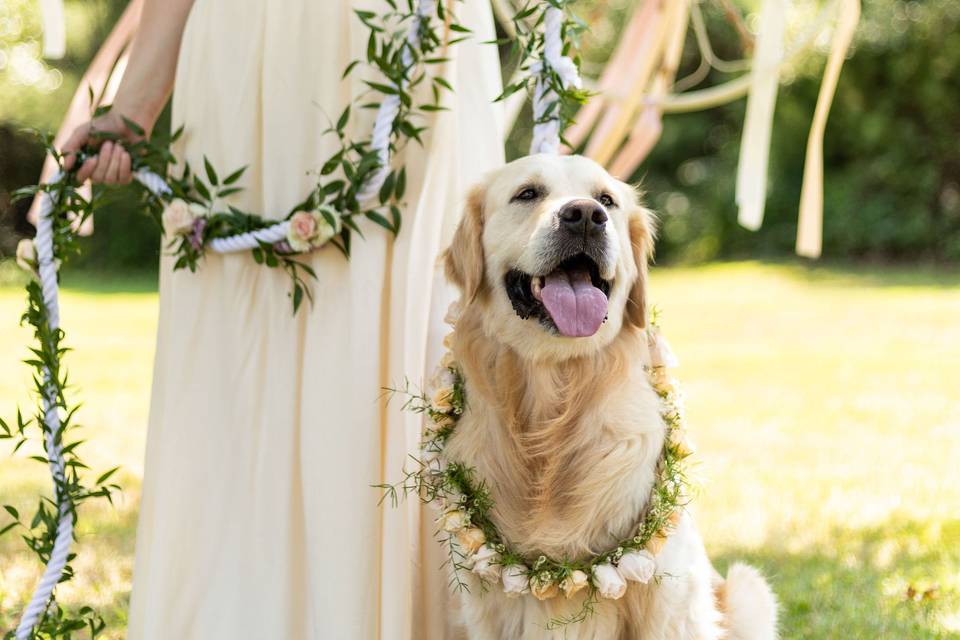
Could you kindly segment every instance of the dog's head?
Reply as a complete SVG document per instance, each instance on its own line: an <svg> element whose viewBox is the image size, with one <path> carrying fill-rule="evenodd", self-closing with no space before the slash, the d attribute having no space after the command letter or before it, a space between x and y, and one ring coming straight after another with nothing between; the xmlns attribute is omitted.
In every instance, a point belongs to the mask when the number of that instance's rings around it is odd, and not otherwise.
<svg viewBox="0 0 960 640"><path fill-rule="evenodd" d="M446 275L461 289L465 303L482 307L485 333L502 340L523 355L539 360L544 357L565 358L587 354L608 344L626 323L645 327L645 290L647 265L653 242L653 216L638 204L636 191L612 177L595 162L580 156L535 155L519 159L496 171L470 193L466 210L445 257Z"/></svg>

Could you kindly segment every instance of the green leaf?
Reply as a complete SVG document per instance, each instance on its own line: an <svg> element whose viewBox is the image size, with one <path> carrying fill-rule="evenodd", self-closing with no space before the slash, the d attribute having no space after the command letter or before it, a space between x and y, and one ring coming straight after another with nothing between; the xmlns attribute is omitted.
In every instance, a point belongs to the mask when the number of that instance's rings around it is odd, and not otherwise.
<svg viewBox="0 0 960 640"><path fill-rule="evenodd" d="M209 203L211 198L210 193L208 189L199 178L198 176L193 176L193 185L194 189L197 193L204 201L204 202Z"/></svg>
<svg viewBox="0 0 960 640"><path fill-rule="evenodd" d="M369 211L364 214L367 218L386 229L392 233L395 233L395 229L391 222L388 220L381 214L375 211Z"/></svg>
<svg viewBox="0 0 960 640"><path fill-rule="evenodd" d="M217 186L219 181L218 182L218 177L212 165L205 155L203 158L206 174L209 182L211 186Z"/></svg>
<svg viewBox="0 0 960 640"><path fill-rule="evenodd" d="M394 188L395 176L395 172L391 171L387 176L379 191L379 199L380 203L386 203L389 199Z"/></svg>
<svg viewBox="0 0 960 640"><path fill-rule="evenodd" d="M95 484L100 485L102 484L118 471L121 467L117 466L105 472L99 476L96 480Z"/></svg>
<svg viewBox="0 0 960 640"><path fill-rule="evenodd" d="M394 195L396 200L401 200L404 196L406 185L406 169L404 165L399 171L397 179L396 184Z"/></svg>
<svg viewBox="0 0 960 640"><path fill-rule="evenodd" d="M351 108L349 104L344 110L339 118L337 123L336 128L338 132L342 132L345 128L349 120Z"/></svg>
<svg viewBox="0 0 960 640"><path fill-rule="evenodd" d="M455 23L450 23L449 28L453 31L463 33L472 33L472 30L462 25Z"/></svg>
<svg viewBox="0 0 960 640"><path fill-rule="evenodd" d="M304 295L304 291L303 286L298 283L295 283L293 291L293 309L295 314L301 305L303 300Z"/></svg>
<svg viewBox="0 0 960 640"><path fill-rule="evenodd" d="M346 78L361 61L359 60L355 60L349 63L342 74L341 79Z"/></svg>
<svg viewBox="0 0 960 640"><path fill-rule="evenodd" d="M144 129L138 124L132 120L124 116L121 116L124 123L129 130L136 135L141 137L145 135Z"/></svg>
<svg viewBox="0 0 960 640"><path fill-rule="evenodd" d="M223 184L225 186L231 185L241 178L248 166L244 166L239 169L235 171L228 176L224 179Z"/></svg>
<svg viewBox="0 0 960 640"><path fill-rule="evenodd" d="M4 505L4 508L14 519L19 520L20 517L17 509L10 505Z"/></svg>
<svg viewBox="0 0 960 640"><path fill-rule="evenodd" d="M368 81L364 81L364 83L383 94L390 95L398 94L397 88L393 86L375 82Z"/></svg>

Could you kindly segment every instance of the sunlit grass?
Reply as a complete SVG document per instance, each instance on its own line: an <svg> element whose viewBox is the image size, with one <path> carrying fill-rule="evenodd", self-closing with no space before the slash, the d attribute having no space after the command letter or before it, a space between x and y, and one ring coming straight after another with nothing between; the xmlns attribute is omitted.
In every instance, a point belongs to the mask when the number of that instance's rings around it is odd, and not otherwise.
<svg viewBox="0 0 960 640"><path fill-rule="evenodd" d="M960 437L960 411L957 388L960 377L960 274L910 269L841 269L738 263L693 268L653 269L652 297L662 311L662 324L683 364L678 372L686 393L689 424L697 441L703 487L694 509L710 551L721 566L741 558L764 568L783 602L784 638L960 638ZM122 637L128 591L154 341L156 302L150 278L116 280L86 276L68 280L62 308L72 352L68 360L87 440L85 456L96 470L121 463L125 495L117 509L97 508L84 513L77 581L62 593L67 603L92 603L102 608L112 623L112 637ZM0 277L0 416L13 416L17 404L29 408L27 369L16 365L30 336L16 325L24 298L6 270ZM0 629L10 626L39 569L14 537L0 539ZM0 457L0 501L30 509L38 491L47 489L45 470L37 463Z"/></svg>

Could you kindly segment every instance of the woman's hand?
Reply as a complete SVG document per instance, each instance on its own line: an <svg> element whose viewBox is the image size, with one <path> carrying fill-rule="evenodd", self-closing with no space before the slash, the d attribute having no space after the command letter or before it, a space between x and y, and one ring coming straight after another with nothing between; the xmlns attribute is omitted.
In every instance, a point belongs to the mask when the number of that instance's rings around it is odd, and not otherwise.
<svg viewBox="0 0 960 640"><path fill-rule="evenodd" d="M100 144L97 155L87 158L76 172L77 182L82 183L89 179L96 183L111 184L126 184L132 181L131 164L131 157L119 140L98 140L98 134L111 134L124 140L135 140L136 136L125 123L121 114L114 109L105 114L77 127L63 146L61 151L65 155L64 169L69 170L73 167L77 159L76 153L85 147L95 147Z"/></svg>

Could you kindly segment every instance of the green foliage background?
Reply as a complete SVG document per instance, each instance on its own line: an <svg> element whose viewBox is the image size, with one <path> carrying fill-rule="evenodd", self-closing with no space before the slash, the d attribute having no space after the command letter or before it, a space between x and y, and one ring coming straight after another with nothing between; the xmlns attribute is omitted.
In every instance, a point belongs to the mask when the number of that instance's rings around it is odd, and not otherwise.
<svg viewBox="0 0 960 640"><path fill-rule="evenodd" d="M827 129L825 145L825 209L824 256L831 258L942 261L960 261L960 4L953 0L866 0L853 52L845 64ZM737 226L733 192L745 101L701 113L666 116L662 140L636 176L663 222L658 250L661 260L701 261L741 256L774 256L792 254L805 148L828 42L822 41L791 70L779 94L772 145L765 226L755 234ZM14 58L25 51L40 52L39 4L33 0L5 0L0 9L0 202L0 254L11 252L17 238L31 229L23 220L25 205L11 206L8 192L36 180L42 160L42 148L23 128L55 129L87 63L126 3L116 0L67 0L68 58L52 63L43 61L42 80L26 85L14 70ZM133 214L131 202L119 191L109 211L97 216L97 232L88 242L94 245L82 259L89 267L155 269L158 247L157 232L147 218ZM596 73L609 55L636 0L584 0L577 12L591 25L583 41L586 73ZM714 2L702 3L715 49L722 58L733 59L742 56L737 36ZM528 114L522 114L507 151L512 156L523 154L528 136ZM700 58L690 33L679 76L694 70ZM814 14L820 2L797 2L793 21L801 23ZM756 12L759 0L737 0L744 13ZM731 78L712 72L703 87Z"/></svg>

